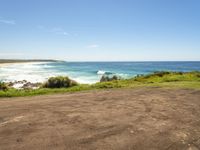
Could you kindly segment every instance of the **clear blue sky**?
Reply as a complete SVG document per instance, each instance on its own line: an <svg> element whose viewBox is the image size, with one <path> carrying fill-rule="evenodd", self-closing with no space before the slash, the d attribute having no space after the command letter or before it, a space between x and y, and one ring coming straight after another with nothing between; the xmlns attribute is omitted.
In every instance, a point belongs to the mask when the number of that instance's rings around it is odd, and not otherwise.
<svg viewBox="0 0 200 150"><path fill-rule="evenodd" d="M0 0L0 58L40 58L63 59L71 61L124 61L161 60L200 60L200 0Z"/></svg>

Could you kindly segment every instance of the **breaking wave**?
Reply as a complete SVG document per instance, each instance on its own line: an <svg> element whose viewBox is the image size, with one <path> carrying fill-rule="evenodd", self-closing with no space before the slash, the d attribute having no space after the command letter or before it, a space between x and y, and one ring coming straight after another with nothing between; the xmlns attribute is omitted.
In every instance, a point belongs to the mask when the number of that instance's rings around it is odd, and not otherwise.
<svg viewBox="0 0 200 150"><path fill-rule="evenodd" d="M102 70L98 70L97 73L97 75L107 75L116 74L108 71L106 71Z"/></svg>

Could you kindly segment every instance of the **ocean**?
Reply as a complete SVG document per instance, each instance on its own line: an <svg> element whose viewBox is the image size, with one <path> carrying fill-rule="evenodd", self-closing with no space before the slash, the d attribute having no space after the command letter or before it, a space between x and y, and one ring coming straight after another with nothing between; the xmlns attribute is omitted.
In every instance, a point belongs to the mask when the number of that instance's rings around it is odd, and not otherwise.
<svg viewBox="0 0 200 150"><path fill-rule="evenodd" d="M139 74L148 74L157 71L181 71L185 72L192 71L200 71L200 62L42 62L40 63L24 63L5 65L0 66L0 81L9 82L26 80L33 83L46 81L49 77L56 76L68 76L73 79L80 83L85 83L89 84L99 82L103 74L115 74L122 77L122 78L127 79L135 76Z"/></svg>

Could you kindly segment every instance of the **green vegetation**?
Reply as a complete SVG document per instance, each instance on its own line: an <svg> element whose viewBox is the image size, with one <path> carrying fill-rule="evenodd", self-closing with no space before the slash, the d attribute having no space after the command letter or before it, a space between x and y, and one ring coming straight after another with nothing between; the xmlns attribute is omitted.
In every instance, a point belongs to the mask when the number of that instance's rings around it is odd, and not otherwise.
<svg viewBox="0 0 200 150"><path fill-rule="evenodd" d="M103 75L100 81L101 82L105 82L117 80L120 80L120 77L116 76L117 75L111 76L107 75Z"/></svg>
<svg viewBox="0 0 200 150"><path fill-rule="evenodd" d="M145 76L143 75L139 76L135 78L135 81L146 83L158 83L169 82L186 81L195 81L199 82L200 80L200 72L195 72L195 71L193 72L189 72L185 73L181 72L156 72L152 74L146 75Z"/></svg>
<svg viewBox="0 0 200 150"><path fill-rule="evenodd" d="M120 88L127 88L148 87L154 87L175 88L185 88L200 89L200 72L190 72L186 73L178 72L155 72L155 73L147 75L139 75L133 78L124 80L115 80L107 82L101 82L94 84L90 85L80 84L71 86L73 87L67 86L64 87L70 87L68 88L42 88L34 90L18 90L16 89L0 90L0 97L8 97L25 96L29 96L47 94L59 93L72 92L78 91L93 90L101 89ZM62 79L61 81L63 81L63 77L58 77L60 81L60 78ZM63 87L63 86L59 86L59 87ZM58 78L53 78L56 79ZM57 83L56 86L57 87Z"/></svg>
<svg viewBox="0 0 200 150"><path fill-rule="evenodd" d="M75 81L68 78L68 77L59 76L57 77L53 77L49 78L47 82L45 84L44 82L43 88L65 88L72 87L78 85L76 81L75 83Z"/></svg>
<svg viewBox="0 0 200 150"><path fill-rule="evenodd" d="M7 84L3 83L0 82L0 90L4 91L8 90L8 88Z"/></svg>

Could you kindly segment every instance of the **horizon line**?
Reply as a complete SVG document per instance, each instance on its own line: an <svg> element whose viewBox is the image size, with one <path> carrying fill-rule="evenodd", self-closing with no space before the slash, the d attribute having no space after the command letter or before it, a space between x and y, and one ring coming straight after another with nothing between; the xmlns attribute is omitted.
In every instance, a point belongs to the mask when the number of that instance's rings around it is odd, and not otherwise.
<svg viewBox="0 0 200 150"><path fill-rule="evenodd" d="M41 58L37 59L6 59L2 58L2 60L0 57L0 60L5 61L9 60L12 61L57 61L72 62L200 62L200 60L101 60L103 61L99 60L73 60L57 59L50 59L52 58L44 59L39 59Z"/></svg>

